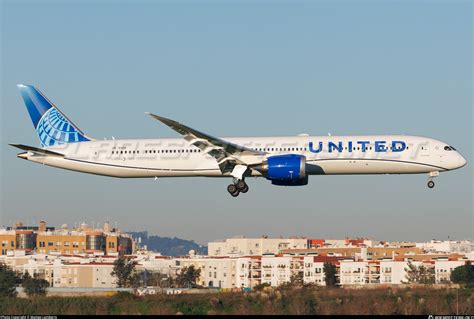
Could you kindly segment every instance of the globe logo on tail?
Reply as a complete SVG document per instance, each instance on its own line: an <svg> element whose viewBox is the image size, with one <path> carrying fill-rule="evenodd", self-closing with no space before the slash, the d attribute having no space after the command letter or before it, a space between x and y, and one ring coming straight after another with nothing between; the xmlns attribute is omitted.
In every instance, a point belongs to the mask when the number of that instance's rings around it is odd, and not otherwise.
<svg viewBox="0 0 474 319"><path fill-rule="evenodd" d="M74 126L55 108L53 107L46 112L42 116L36 128L36 131L43 147L58 145L83 141L89 141L82 134L78 132Z"/></svg>

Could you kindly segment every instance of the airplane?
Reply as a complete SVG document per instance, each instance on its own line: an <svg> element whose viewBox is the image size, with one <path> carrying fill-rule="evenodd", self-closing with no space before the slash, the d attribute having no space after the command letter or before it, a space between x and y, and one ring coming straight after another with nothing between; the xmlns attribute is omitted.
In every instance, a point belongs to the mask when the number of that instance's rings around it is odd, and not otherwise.
<svg viewBox="0 0 474 319"><path fill-rule="evenodd" d="M182 138L97 140L86 135L40 91L33 86L19 83L18 87L41 143L41 148L20 144L9 144L22 150L17 156L23 159L54 167L86 173L122 178L201 177L228 177L233 181L226 189L235 198L241 193L248 193L247 177L264 177L274 185L283 186L298 186L307 185L309 175L372 174L428 174L428 187L433 188L435 184L433 180L439 173L457 169L466 165L466 160L455 148L441 141L427 137L402 135L324 136L311 136L304 134L293 136L267 137L214 137L173 120L150 113L145 113L180 134Z"/></svg>

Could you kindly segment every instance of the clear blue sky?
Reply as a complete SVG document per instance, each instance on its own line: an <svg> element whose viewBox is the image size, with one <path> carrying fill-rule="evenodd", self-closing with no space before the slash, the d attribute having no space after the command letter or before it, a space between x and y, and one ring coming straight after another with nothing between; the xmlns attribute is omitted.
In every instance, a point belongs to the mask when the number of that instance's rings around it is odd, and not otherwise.
<svg viewBox="0 0 474 319"><path fill-rule="evenodd" d="M129 230L146 230L164 236L176 236L201 242L238 235L257 236L302 235L317 237L365 236L389 240L428 240L434 238L473 238L472 163L472 86L472 1L243 1L213 2L161 1L131 2L1 1L1 225L9 225L16 220L35 222L44 219L57 226L63 223L109 221ZM295 135L302 132L316 135L375 134L408 134L429 136L453 144L469 161L468 167L439 176L435 190L428 190L425 175L393 176L313 176L307 187L277 188L264 179L249 180L250 192L236 199L229 196L225 189L230 180L201 178L126 180L88 175L46 167L15 158L17 152L6 143L39 144L16 87L17 83L33 84L40 88L86 133L94 138L177 137L175 133L143 114L148 111L169 117L217 136Z"/></svg>

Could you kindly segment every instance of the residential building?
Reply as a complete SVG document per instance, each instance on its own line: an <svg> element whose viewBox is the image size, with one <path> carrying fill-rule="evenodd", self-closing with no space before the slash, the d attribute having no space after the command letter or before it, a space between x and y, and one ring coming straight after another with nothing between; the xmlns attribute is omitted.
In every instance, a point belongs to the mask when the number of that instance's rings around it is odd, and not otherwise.
<svg viewBox="0 0 474 319"><path fill-rule="evenodd" d="M437 240L431 240L430 242L416 243L416 247L422 248L423 250L428 252L447 253L469 253L474 252L474 242L467 240L460 241L450 240L443 240L445 241Z"/></svg>
<svg viewBox="0 0 474 319"><path fill-rule="evenodd" d="M53 227L46 227L46 221L41 221L38 227L27 227L20 223L13 228L6 228L0 229L0 238L1 248L0 255L14 254L15 251L23 250L27 253L35 251L40 254L61 255L94 254L116 255L119 254L132 254L135 248L132 237L115 229L111 229L108 223L104 224L104 229L91 229L85 224L81 224L80 228L69 230L65 224L58 231Z"/></svg>
<svg viewBox="0 0 474 319"><path fill-rule="evenodd" d="M309 241L305 238L296 237L292 238L269 238L265 236L258 238L248 238L244 237L238 238L232 238L222 241L208 242L208 256L260 256L266 254L278 254L280 251L288 249L306 249Z"/></svg>

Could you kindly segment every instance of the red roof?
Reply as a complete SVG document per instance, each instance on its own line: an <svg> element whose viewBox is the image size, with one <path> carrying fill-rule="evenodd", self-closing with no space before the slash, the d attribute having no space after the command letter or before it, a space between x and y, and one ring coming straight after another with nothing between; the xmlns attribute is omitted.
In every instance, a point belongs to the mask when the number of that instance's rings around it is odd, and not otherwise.
<svg viewBox="0 0 474 319"><path fill-rule="evenodd" d="M347 241L346 239L346 244L352 244L353 246L357 246L364 243L364 240L362 239L348 239Z"/></svg>
<svg viewBox="0 0 474 319"><path fill-rule="evenodd" d="M318 246L322 246L320 247L324 246L325 242L325 240L323 239L312 239L308 240L311 247Z"/></svg>
<svg viewBox="0 0 474 319"><path fill-rule="evenodd" d="M341 257L333 256L328 256L325 255L321 256L314 256L313 259L314 262L322 262L337 263L338 261Z"/></svg>

